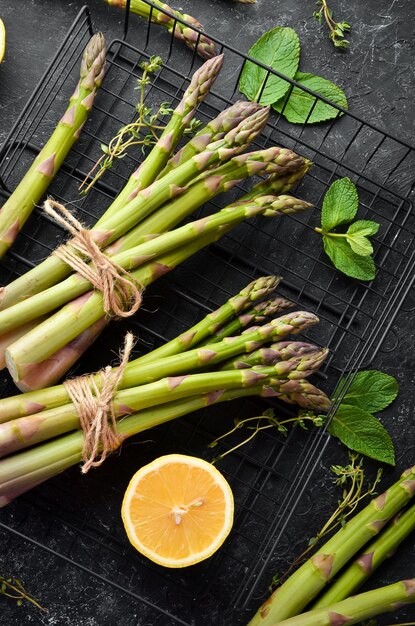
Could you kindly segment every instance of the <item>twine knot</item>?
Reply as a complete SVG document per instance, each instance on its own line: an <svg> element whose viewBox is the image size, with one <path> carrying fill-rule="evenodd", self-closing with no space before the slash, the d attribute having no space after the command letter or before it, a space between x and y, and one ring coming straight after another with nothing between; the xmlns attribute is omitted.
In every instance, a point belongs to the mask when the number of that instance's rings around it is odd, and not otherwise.
<svg viewBox="0 0 415 626"><path fill-rule="evenodd" d="M44 211L67 230L69 231L73 238L69 242L58 247L53 253L89 282L102 293L105 313L109 316L120 318L133 315L141 306L143 286L136 280L123 268L102 252L94 241L90 232L67 210L65 206L51 199L47 199L44 204Z"/></svg>
<svg viewBox="0 0 415 626"><path fill-rule="evenodd" d="M83 474L87 473L91 467L98 467L104 462L107 456L121 445L123 438L116 431L116 412L114 406L114 395L120 383L130 356L134 339L132 333L126 333L124 346L120 359L120 366L114 370L109 365L95 375L87 375L67 380L64 385L70 399L76 410L84 436L82 454L83 465L81 469Z"/></svg>

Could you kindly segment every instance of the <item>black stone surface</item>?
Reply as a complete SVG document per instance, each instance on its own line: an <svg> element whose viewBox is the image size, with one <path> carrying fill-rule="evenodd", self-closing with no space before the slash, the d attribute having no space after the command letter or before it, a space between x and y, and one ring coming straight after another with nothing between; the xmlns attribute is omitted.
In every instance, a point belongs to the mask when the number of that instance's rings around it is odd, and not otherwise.
<svg viewBox="0 0 415 626"><path fill-rule="evenodd" d="M352 111L399 137L412 141L415 135L414 86L414 41L415 3L411 0L333 0L332 5L337 15L351 22L353 26L350 50L344 54L334 51L324 31L319 29L312 18L313 2L259 0L256 5L239 5L226 0L185 0L174 6L198 17L207 31L239 49L246 50L263 32L276 25L292 26L299 34L302 45L302 69L322 74L346 90ZM17 575L49 611L45 615L28 605L20 607L0 596L0 623L5 626L114 626L151 626L157 620L142 616L134 600L40 548L0 532L0 573ZM8 37L7 56L0 68L0 144L35 86L40 79L66 31L84 3L80 0L34 0L23 2L16 0L1 0L0 13L6 24ZM395 438L399 470L415 462L414 409L415 367L415 337L412 293L396 321L373 366L395 375L402 385L398 401L381 417ZM335 504L336 492L328 487L328 466L333 462L343 462L345 457L337 444L332 442L306 497L313 505L313 515L298 531L299 542L305 531L315 532ZM397 556L373 580L372 585L415 575L415 543L413 538L408 540ZM95 28L103 30L109 38L122 32L123 13L111 8L101 0L89 0ZM379 625L415 621L415 609L409 607L398 615L379 619ZM217 615L212 621L199 622L196 626L207 626L223 623ZM390 482L398 473L388 470L386 481ZM1 556L7 541L7 559ZM293 546L293 554L298 553L298 546Z"/></svg>

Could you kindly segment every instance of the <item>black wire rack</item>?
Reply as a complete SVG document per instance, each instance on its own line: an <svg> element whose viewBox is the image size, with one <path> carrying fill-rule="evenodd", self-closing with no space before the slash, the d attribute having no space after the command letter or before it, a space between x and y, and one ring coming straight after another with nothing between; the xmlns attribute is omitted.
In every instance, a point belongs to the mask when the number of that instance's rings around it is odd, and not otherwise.
<svg viewBox="0 0 415 626"><path fill-rule="evenodd" d="M331 394L343 373L349 375L372 362L415 278L415 221L409 196L414 168L414 148L340 108L336 119L318 126L292 125L276 114L255 144L262 148L279 143L313 160L314 166L295 192L315 204L317 209L276 222L260 219L242 225L218 243L199 253L146 292L146 305L133 322L114 324L105 331L99 344L87 353L74 372L92 371L108 362L112 350L116 350L127 327L133 327L139 339L137 350L148 350L189 327L254 277L272 272L284 276L278 292L318 315L322 321L306 335L314 342L330 347L330 358L319 375L321 385ZM267 405L262 400L250 399L198 412L125 443L123 451L84 478L75 467L17 500L0 513L0 527L4 533L27 541L135 598L140 608L140 624L163 625L244 624L266 593L276 566L288 557L292 528L305 523L314 502L306 496L307 485L328 443L326 432L294 430L286 437L270 431L260 433L252 442L223 459L218 466L232 484L236 503L235 528L226 544L208 561L183 571L164 570L137 554L127 542L119 514L123 493L134 470L158 455L175 451L213 458L208 444L232 425L234 418L261 414ZM85 199L79 197L78 186L100 154L100 143L107 143L119 128L134 119L140 63L157 53L165 60L162 68L147 90L146 103L151 107L165 100L176 105L200 59L151 22L151 2L148 24L126 13L124 38L112 40L108 48L108 72L80 141L72 149L49 192L58 200L74 207L86 224L92 224L123 186L142 156L130 154L106 174ZM93 30L87 7L82 9L0 151L0 196L7 197L47 138L75 84L80 56ZM319 208L328 186L341 176L349 176L359 188L359 218L374 219L382 225L375 241L376 280L365 284L347 279L332 267L313 228L319 223ZM32 216L11 252L0 266L3 285L49 254L66 237L62 230L39 210ZM206 101L199 107L198 118L205 122L238 98L238 79L248 57L218 41L218 51L225 51L226 67ZM199 210L208 213L244 192L242 185ZM16 393L5 375L3 395ZM236 443L233 439L220 445L222 452ZM285 407L275 404L279 415L288 411ZM292 91L296 82L287 79Z"/></svg>

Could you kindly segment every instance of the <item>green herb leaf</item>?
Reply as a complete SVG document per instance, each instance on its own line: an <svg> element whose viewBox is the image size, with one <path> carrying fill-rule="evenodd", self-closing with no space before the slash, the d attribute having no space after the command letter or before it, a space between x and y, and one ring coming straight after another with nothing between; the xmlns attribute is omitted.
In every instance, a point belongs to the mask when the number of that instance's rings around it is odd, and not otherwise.
<svg viewBox="0 0 415 626"><path fill-rule="evenodd" d="M374 415L358 407L345 404L341 404L335 414L329 426L329 432L337 438L350 449L365 455L378 461L392 465L395 465L395 457L394 446L391 438L387 431Z"/></svg>
<svg viewBox="0 0 415 626"><path fill-rule="evenodd" d="M345 239L339 238L332 238L329 236L323 236L324 249L326 253L332 261L335 267L348 276L360 280L366 281L371 280L375 277L376 271L375 265L371 256L360 256L353 251Z"/></svg>
<svg viewBox="0 0 415 626"><path fill-rule="evenodd" d="M348 229L347 234L358 234L362 236L367 236L374 235L378 232L380 225L379 223L369 220L359 220L350 225Z"/></svg>
<svg viewBox="0 0 415 626"><path fill-rule="evenodd" d="M336 226L352 221L357 212L359 203L357 190L355 184L347 177L336 180L329 188L325 195L323 203L321 219L321 224L324 231L330 231Z"/></svg>
<svg viewBox="0 0 415 626"><path fill-rule="evenodd" d="M357 234L348 236L348 232L346 238L351 248L357 255L364 256L370 256L373 252L373 246L368 238Z"/></svg>
<svg viewBox="0 0 415 626"><path fill-rule="evenodd" d="M284 97L273 104L273 108L284 115L289 122L301 124L304 123L311 124L325 121L343 115L338 110L308 93L297 87L294 87L288 98ZM348 105L347 99L343 91L332 82L322 77L314 75L310 73L297 72L294 77L295 80L305 87L330 100L330 101L347 109Z"/></svg>
<svg viewBox="0 0 415 626"><path fill-rule="evenodd" d="M393 402L397 396L399 391L399 386L397 381L394 377L377 370L362 371L357 373L349 387L342 401L347 404L357 407L372 413L383 410ZM337 388L340 389L344 383L344 379L341 379Z"/></svg>
<svg viewBox="0 0 415 626"><path fill-rule="evenodd" d="M300 42L297 34L293 29L285 27L276 27L263 35L251 48L248 54L252 57L265 64L289 78L293 78L298 68L300 55ZM258 101L262 104L272 104L284 96L291 84L284 79L271 75L267 76L267 70L259 67L254 63L247 61L242 72L239 84L240 91L246 95L248 99ZM266 79L266 83L263 91L262 88Z"/></svg>

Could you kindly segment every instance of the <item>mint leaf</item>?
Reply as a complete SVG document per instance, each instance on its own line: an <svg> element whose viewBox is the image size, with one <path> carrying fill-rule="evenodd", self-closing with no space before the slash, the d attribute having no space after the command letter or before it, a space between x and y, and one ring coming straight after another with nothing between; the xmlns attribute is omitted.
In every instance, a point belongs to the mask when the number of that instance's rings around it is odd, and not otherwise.
<svg viewBox="0 0 415 626"><path fill-rule="evenodd" d="M375 235L378 231L380 227L379 223L369 220L358 220L349 226L347 233L350 234L358 234L362 236L366 236Z"/></svg>
<svg viewBox="0 0 415 626"><path fill-rule="evenodd" d="M285 27L277 27L262 35L251 48L247 54L265 64L289 78L293 78L298 68L300 55L300 42L297 34L293 29ZM258 101L262 104L272 104L284 96L290 86L289 82L273 75L266 76L268 71L247 60L242 72L239 83L239 90L251 100ZM266 83L262 93L260 93L266 78Z"/></svg>
<svg viewBox="0 0 415 626"><path fill-rule="evenodd" d="M326 253L332 261L335 267L348 276L360 280L366 281L371 280L375 277L376 271L373 259L369 256L360 256L353 251L345 239L339 238L332 238L325 235L323 238L324 249Z"/></svg>
<svg viewBox="0 0 415 626"><path fill-rule="evenodd" d="M392 465L395 465L395 457L394 446L391 438L387 431L374 415L361 409L361 408L345 404L341 404L335 414L329 426L329 432L338 439L350 449L365 455L378 461Z"/></svg>
<svg viewBox="0 0 415 626"><path fill-rule="evenodd" d="M353 251L358 255L367 256L373 253L373 246L367 236L370 235L376 234L380 226L378 223L368 220L359 220L350 225L346 233L347 240Z"/></svg>
<svg viewBox="0 0 415 626"><path fill-rule="evenodd" d="M287 96L282 98L273 104L273 108L278 112L283 112L283 114L289 122L300 124L305 123L310 124L322 122L343 115L343 114L333 107L310 94L295 86L289 96L287 102ZM347 99L343 91L332 82L322 77L309 73L297 72L294 77L297 82L334 103L347 109L348 105Z"/></svg>
<svg viewBox="0 0 415 626"><path fill-rule="evenodd" d="M353 379L342 401L347 404L355 406L372 413L383 410L395 400L399 391L399 386L397 380L393 377L377 370L365 370L357 373ZM345 379L341 379L337 388L340 389Z"/></svg>
<svg viewBox="0 0 415 626"><path fill-rule="evenodd" d="M370 241L367 237L361 236L357 234L353 235L349 235L348 232L346 239L349 244L351 248L357 255L364 256L370 256L373 252L373 247Z"/></svg>
<svg viewBox="0 0 415 626"><path fill-rule="evenodd" d="M352 181L347 177L336 180L329 188L325 195L323 203L321 218L321 224L324 231L330 231L337 226L352 221L356 214L358 209L358 195L356 187Z"/></svg>

